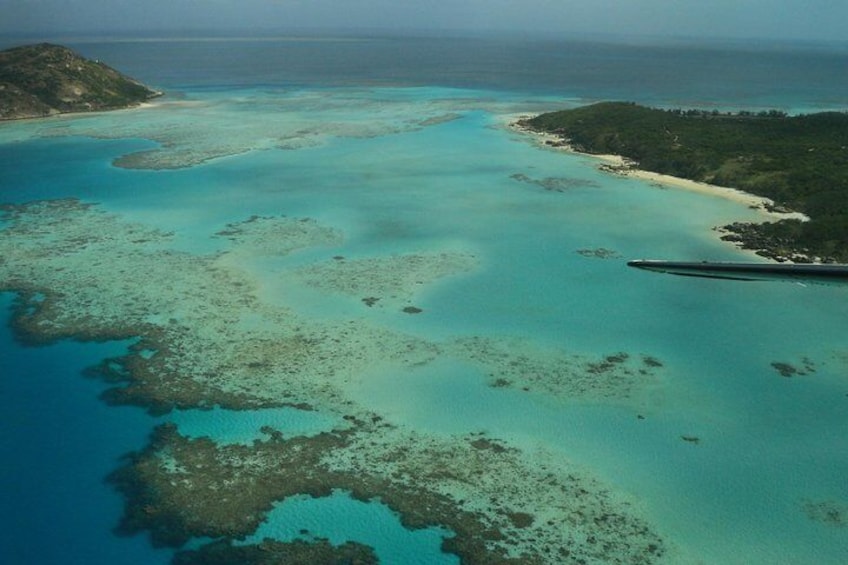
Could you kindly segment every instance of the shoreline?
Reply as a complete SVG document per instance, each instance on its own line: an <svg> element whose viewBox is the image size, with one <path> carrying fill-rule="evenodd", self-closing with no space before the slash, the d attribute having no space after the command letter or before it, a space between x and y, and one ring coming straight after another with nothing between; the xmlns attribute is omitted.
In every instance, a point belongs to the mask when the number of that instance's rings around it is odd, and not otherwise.
<svg viewBox="0 0 848 565"><path fill-rule="evenodd" d="M535 138L537 145L571 154L592 158L601 162L597 168L611 174L634 178L665 187L676 188L711 196L715 196L736 202L757 210L765 217L776 220L793 219L806 222L811 219L801 212L775 210L775 202L768 198L755 195L736 188L716 185L646 170L638 168L638 164L620 155L610 154L597 154L580 151L558 135L534 130L521 124L521 120L531 117L526 115L517 116L512 115L505 122L507 128L515 132Z"/></svg>
<svg viewBox="0 0 848 565"><path fill-rule="evenodd" d="M810 221L810 217L800 212L778 209L774 201L766 197L758 196L733 187L726 187L658 173L638 168L638 164L620 155L610 154L594 154L578 150L565 139L557 134L536 131L520 123L533 116L513 114L503 117L502 125L513 132L531 138L538 146L579 156L591 158L598 162L596 168L610 174L633 178L661 188L679 189L733 201L759 213L761 220L736 222L726 225L713 226L712 230L722 242L731 245L740 252L781 263L826 263L831 261L797 250L783 251L760 239L745 234L745 230L733 229L737 226L749 226L786 220Z"/></svg>
<svg viewBox="0 0 848 565"><path fill-rule="evenodd" d="M794 219L805 222L811 220L808 216L800 212L788 211L784 212L776 210L774 201L768 198L755 195L735 188L716 185L648 171L636 168L623 170L620 174L627 176L662 185L726 199L745 205L752 209L758 210L762 215L775 220Z"/></svg>
<svg viewBox="0 0 848 565"><path fill-rule="evenodd" d="M133 110L142 110L154 108L163 106L163 102L144 101L135 104L113 108L104 108L92 110L52 111L50 113L42 115L27 115L11 117L0 117L0 124L7 123L20 122L30 120L41 120L102 114Z"/></svg>

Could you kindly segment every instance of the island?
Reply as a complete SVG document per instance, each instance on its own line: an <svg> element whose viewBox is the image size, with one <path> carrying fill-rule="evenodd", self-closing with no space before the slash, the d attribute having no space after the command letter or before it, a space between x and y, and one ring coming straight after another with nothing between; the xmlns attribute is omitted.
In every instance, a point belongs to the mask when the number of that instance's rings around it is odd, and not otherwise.
<svg viewBox="0 0 848 565"><path fill-rule="evenodd" d="M792 116L780 111L725 113L717 111L648 108L629 102L603 102L574 109L548 113L519 121L518 125L531 131L556 135L557 140L548 142L588 154L616 154L626 159L625 168L633 168L739 190L773 200L775 210L802 212L810 220L792 219L761 223L736 223L723 227L728 232L723 238L777 261L812 262L848 262L848 112L829 112Z"/></svg>
<svg viewBox="0 0 848 565"><path fill-rule="evenodd" d="M138 105L162 94L100 62L84 58L67 47L46 43L22 46L0 51L0 120L46 117L57 114L122 109Z"/></svg>

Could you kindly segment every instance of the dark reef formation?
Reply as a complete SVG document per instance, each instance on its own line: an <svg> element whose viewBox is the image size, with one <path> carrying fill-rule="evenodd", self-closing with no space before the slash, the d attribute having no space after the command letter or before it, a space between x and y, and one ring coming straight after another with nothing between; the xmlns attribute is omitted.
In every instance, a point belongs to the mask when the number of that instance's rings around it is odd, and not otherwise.
<svg viewBox="0 0 848 565"><path fill-rule="evenodd" d="M549 177L541 179L534 178L522 173L517 173L510 176L510 178L516 181L533 185L538 186L549 192L554 192L561 193L572 189L583 188L596 188L599 186L597 182L576 178L567 178Z"/></svg>
<svg viewBox="0 0 848 565"><path fill-rule="evenodd" d="M812 360L804 356L800 366L791 363L780 361L775 361L771 363L772 368L779 373L782 377L789 378L797 376L806 376L816 372L816 367Z"/></svg>
<svg viewBox="0 0 848 565"><path fill-rule="evenodd" d="M98 61L91 61L62 46L44 43L8 49L0 52L0 120L42 117L56 114L108 110L127 108L161 95L156 91Z"/></svg>
<svg viewBox="0 0 848 565"><path fill-rule="evenodd" d="M479 512L462 509L461 502L424 485L431 481L464 481L445 453L433 451L424 454L430 459L442 460L443 464L426 470L413 462L415 448L394 447L385 452L372 454L357 472L337 469L328 455L354 450L358 441L370 441L376 429L393 427L375 418L367 422L350 417L351 428L322 433L316 436L284 438L279 432L265 429L268 439L254 441L252 445L218 445L207 438L190 439L180 435L175 426L166 424L157 428L146 450L127 456L126 464L108 478L128 499L118 533L129 535L148 530L156 546L180 547L193 538L242 540L255 531L275 502L300 493L322 498L340 489L361 502L378 499L398 513L403 526L411 530L439 525L454 534L444 539L442 550L460 556L464 563L578 563L597 558L612 563L652 563L665 553L662 541L652 535L647 526L609 508L599 512L576 503L574 520L592 520L592 537L597 536L598 545L549 546L540 539L535 549L511 556L502 546L521 530L540 535L534 515L519 509L502 509L497 523ZM516 456L515 450L476 434L465 441L461 450L471 449L481 461L494 462ZM256 546L234 548L227 542L218 542L199 550L179 553L175 563L193 563L207 554L236 557L240 550L255 556ZM575 476L562 484L549 476L549 488L577 501L593 496ZM547 522L542 528L572 528L575 524ZM302 546L303 551L325 551L322 542L316 547ZM411 482L408 472L426 473ZM290 547L278 546L269 551L291 551ZM387 475L384 465L397 469ZM368 559L359 549L356 555Z"/></svg>
<svg viewBox="0 0 848 565"><path fill-rule="evenodd" d="M223 540L207 544L196 550L186 550L178 552L173 561L174 565L277 565L281 564L294 565L312 565L321 564L344 565L376 565L379 561L372 548L353 542L348 542L340 546L333 546L326 540L281 542L265 538L261 543L252 545L235 545L230 541Z"/></svg>
<svg viewBox="0 0 848 565"><path fill-rule="evenodd" d="M810 520L833 527L844 528L848 525L848 505L841 502L829 500L806 500L801 505L804 512Z"/></svg>
<svg viewBox="0 0 848 565"><path fill-rule="evenodd" d="M584 257L591 258L605 259L620 258L622 257L620 253L614 250L603 248L599 248L591 249L586 247L575 252Z"/></svg>

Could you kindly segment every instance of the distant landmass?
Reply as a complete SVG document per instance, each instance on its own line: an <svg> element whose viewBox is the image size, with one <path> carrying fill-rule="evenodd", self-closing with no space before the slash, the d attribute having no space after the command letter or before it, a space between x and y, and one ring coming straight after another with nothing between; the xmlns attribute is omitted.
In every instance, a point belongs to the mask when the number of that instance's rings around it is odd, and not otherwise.
<svg viewBox="0 0 848 565"><path fill-rule="evenodd" d="M23 46L0 51L0 120L42 117L64 113L99 111L128 108L162 94L100 62L87 59L65 47L46 43Z"/></svg>
<svg viewBox="0 0 848 565"><path fill-rule="evenodd" d="M830 112L793 116L778 111L723 113L717 111L652 109L626 102L605 102L580 108L544 114L519 123L532 130L556 134L577 151L598 154L618 154L634 162L639 169L737 189L773 200L779 206L806 214L811 221L787 220L758 224L737 223L726 227L732 234L726 237L765 256L780 260L790 259L798 262L814 258L827 262L848 262L848 112Z"/></svg>

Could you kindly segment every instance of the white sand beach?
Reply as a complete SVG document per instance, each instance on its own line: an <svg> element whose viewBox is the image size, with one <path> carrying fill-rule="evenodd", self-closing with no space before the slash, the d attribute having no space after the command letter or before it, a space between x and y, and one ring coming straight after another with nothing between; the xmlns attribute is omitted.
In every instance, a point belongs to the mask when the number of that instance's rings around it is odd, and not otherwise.
<svg viewBox="0 0 848 565"><path fill-rule="evenodd" d="M589 157L600 162L599 167L611 173L635 178L666 187L687 190L731 200L760 211L766 220L796 219L802 221L809 221L809 217L799 212L775 210L775 203L771 199L751 194L735 188L715 185L639 169L638 164L619 155L586 153L577 150L565 140L556 134L537 132L521 125L518 120L527 118L531 116L511 116L508 125L511 130L534 137L537 144L552 149Z"/></svg>

